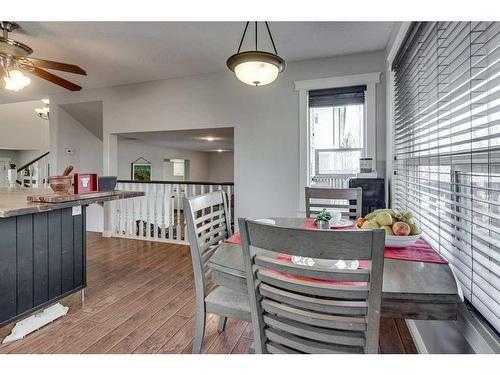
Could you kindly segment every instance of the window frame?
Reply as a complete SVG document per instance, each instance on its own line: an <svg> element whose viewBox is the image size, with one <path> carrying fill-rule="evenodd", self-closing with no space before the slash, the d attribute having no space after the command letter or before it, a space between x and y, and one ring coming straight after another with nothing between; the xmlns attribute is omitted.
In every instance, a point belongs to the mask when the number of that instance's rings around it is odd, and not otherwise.
<svg viewBox="0 0 500 375"><path fill-rule="evenodd" d="M381 72L374 72L370 73L328 77L324 78L294 81L295 90L299 93L299 198L298 216L305 213L305 200L303 192L305 188L310 186L310 145L309 102L308 94L310 90L315 90L363 85L367 87L365 98L365 114L364 118L365 124L365 147L366 153L365 157L369 157L373 159L373 164L375 167L377 162L376 143L377 139L376 126L376 86L380 81Z"/></svg>

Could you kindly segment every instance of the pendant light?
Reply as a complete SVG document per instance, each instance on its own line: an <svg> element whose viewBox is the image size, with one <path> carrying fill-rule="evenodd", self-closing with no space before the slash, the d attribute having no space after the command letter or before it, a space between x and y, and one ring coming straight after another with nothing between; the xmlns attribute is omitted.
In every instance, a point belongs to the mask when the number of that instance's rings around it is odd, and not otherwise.
<svg viewBox="0 0 500 375"><path fill-rule="evenodd" d="M240 52L249 24L249 22L247 22L236 54L232 55L227 61L227 65L230 70L234 72L239 80L249 85L256 86L260 86L268 84L274 81L281 72L286 68L286 61L278 55L276 47L267 22L265 22L269 37L273 47L274 53L262 51L258 51L258 23L255 21L255 50Z"/></svg>

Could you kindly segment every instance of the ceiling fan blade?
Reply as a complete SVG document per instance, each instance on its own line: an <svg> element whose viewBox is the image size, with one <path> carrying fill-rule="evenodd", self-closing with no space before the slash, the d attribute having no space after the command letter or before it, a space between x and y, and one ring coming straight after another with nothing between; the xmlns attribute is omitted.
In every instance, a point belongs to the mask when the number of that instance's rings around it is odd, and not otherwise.
<svg viewBox="0 0 500 375"><path fill-rule="evenodd" d="M52 61L28 57L30 58L26 58L33 63L36 67L55 70L63 71L76 74L87 75L86 71L79 67L75 65Z"/></svg>
<svg viewBox="0 0 500 375"><path fill-rule="evenodd" d="M33 67L30 69L25 69L26 71L51 82L67 89L71 91L77 91L81 90L81 86L75 84L62 78L37 67Z"/></svg>

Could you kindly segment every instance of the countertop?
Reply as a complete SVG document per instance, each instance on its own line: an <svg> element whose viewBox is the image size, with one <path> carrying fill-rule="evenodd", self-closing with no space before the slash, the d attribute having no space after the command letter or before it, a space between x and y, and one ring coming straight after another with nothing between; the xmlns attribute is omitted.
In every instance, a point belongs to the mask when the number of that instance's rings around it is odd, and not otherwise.
<svg viewBox="0 0 500 375"><path fill-rule="evenodd" d="M81 197L80 199L74 201L57 203L36 203L28 201L28 196L35 195L52 194L51 189L27 188L12 189L4 188L0 188L0 218L5 218L27 214L50 211L75 206L86 205L95 203L143 196L145 192L135 191L110 191L108 195L89 199Z"/></svg>

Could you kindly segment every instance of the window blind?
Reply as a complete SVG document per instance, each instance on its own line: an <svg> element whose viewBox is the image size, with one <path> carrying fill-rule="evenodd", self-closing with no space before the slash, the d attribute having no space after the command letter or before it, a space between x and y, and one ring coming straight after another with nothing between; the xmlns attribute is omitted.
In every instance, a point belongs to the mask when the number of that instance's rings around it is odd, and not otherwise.
<svg viewBox="0 0 500 375"><path fill-rule="evenodd" d="M342 106L358 104L363 104L365 101L365 97L366 85L360 85L358 86L344 87L338 88L314 90L309 91L309 107L327 107Z"/></svg>
<svg viewBox="0 0 500 375"><path fill-rule="evenodd" d="M412 25L393 65L395 85L394 162L394 205L397 210L411 210L422 228L425 239L448 260L463 290L465 298L487 319L496 330L500 332L500 22L419 22Z"/></svg>

